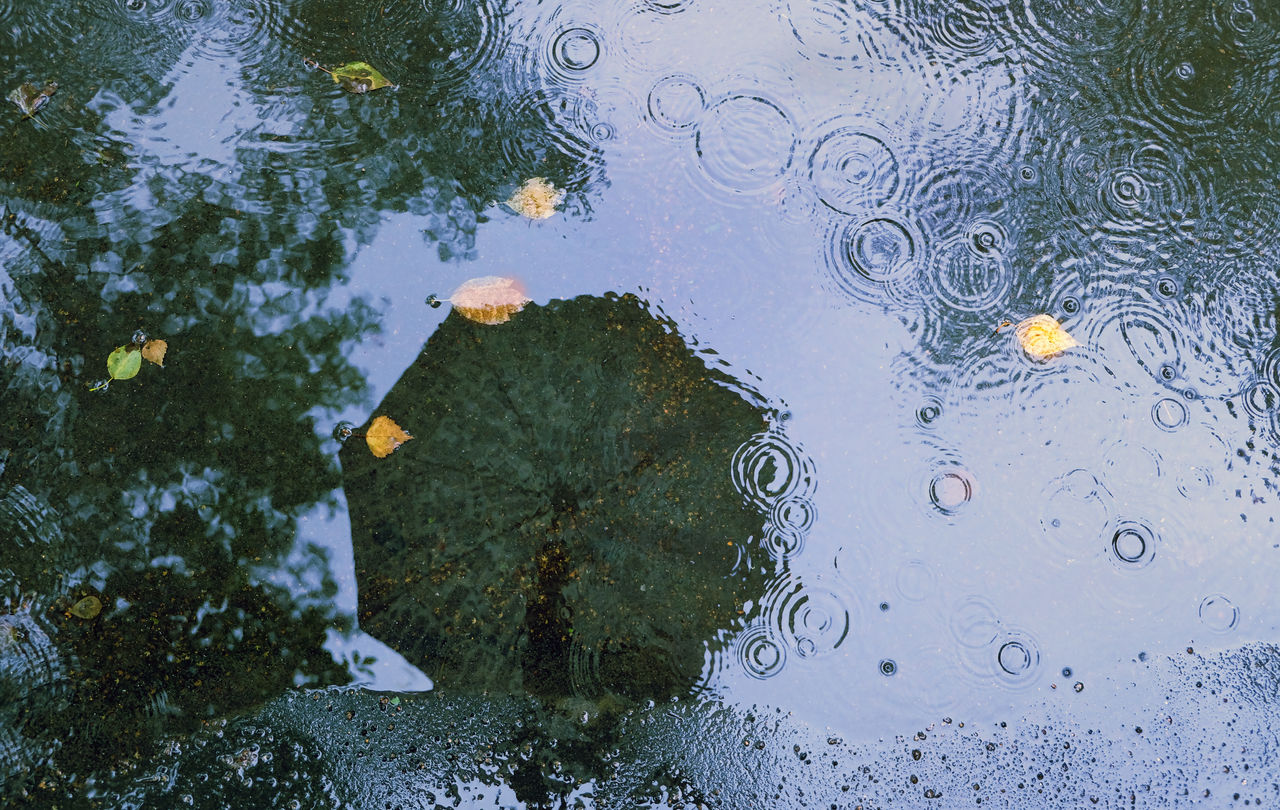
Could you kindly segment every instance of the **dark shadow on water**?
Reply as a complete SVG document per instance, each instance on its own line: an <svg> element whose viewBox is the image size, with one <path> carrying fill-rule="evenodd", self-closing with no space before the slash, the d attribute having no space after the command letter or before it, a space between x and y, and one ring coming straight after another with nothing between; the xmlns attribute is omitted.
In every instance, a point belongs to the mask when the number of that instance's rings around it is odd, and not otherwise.
<svg viewBox="0 0 1280 810"><path fill-rule="evenodd" d="M574 696L593 700L609 695L652 700L687 692L702 672L705 646L718 632L739 625L746 601L760 598L767 575L748 539L760 537L766 516L742 499L730 476L734 452L767 426L765 409L743 397L732 378L709 370L668 323L649 314L634 296L564 300L527 307L508 323L485 326L452 313L376 410L415 436L386 459L375 458L358 438L349 439L341 455L352 522L362 628L390 644L438 682L455 688L533 694L551 700Z"/></svg>

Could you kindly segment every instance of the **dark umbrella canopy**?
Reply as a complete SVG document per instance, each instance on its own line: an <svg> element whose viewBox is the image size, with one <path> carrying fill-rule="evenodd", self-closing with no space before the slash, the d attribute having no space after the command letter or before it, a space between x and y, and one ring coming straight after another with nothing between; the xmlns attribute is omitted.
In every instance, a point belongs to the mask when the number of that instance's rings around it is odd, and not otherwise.
<svg viewBox="0 0 1280 810"><path fill-rule="evenodd" d="M375 412L393 419L416 437L386 459L375 459L361 441L347 442L341 457L351 516L361 625L441 683L457 688L525 691L544 696L619 694L652 698L689 688L701 671L706 643L740 620L743 604L763 592L764 573L744 563L746 542L760 534L764 518L733 486L731 467L734 450L766 427L765 410L747 400L732 377L708 369L672 328L628 295L531 304L505 325L481 326L452 312Z"/></svg>

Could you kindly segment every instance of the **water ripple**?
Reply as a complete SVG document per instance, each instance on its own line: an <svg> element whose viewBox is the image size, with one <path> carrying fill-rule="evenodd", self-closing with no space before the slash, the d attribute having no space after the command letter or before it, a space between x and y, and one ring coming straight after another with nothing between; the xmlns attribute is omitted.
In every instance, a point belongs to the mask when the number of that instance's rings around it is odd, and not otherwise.
<svg viewBox="0 0 1280 810"><path fill-rule="evenodd" d="M913 205L926 229L937 239L947 239L959 236L974 222L987 221L1001 221L1007 210L1014 190L1011 181L1012 171L1008 166L975 161L947 161L935 161L923 174L912 197Z"/></svg>
<svg viewBox="0 0 1280 810"><path fill-rule="evenodd" d="M868 206L880 206L901 197L905 179L896 153L902 149L883 128L861 117L840 116L819 126L815 145L809 159L809 176L822 202L835 211L853 215Z"/></svg>
<svg viewBox="0 0 1280 810"><path fill-rule="evenodd" d="M732 193L739 194L760 191L781 179L790 167L796 150L797 134L791 117L777 101L762 95L732 94L718 100L707 111L696 132L696 148L703 174L716 186Z"/></svg>
<svg viewBox="0 0 1280 810"><path fill-rule="evenodd" d="M234 59L242 69L253 69L267 58L277 59L275 45L277 34L285 25L281 14L282 4L273 0L238 0L234 2L215 2L211 0L178 0L174 14L183 22L191 26L190 32L198 55L212 59Z"/></svg>
<svg viewBox="0 0 1280 810"><path fill-rule="evenodd" d="M1134 239L1142 236L1189 235L1208 218L1213 205L1212 189L1204 187L1188 153L1144 121L1120 117L1100 117L1087 120L1055 137L1050 155L1054 187L1068 216L1083 230L1116 240Z"/></svg>
<svg viewBox="0 0 1280 810"><path fill-rule="evenodd" d="M1212 4L1210 12L1218 28L1229 36L1233 47L1255 62L1275 64L1280 58L1280 7L1266 0L1232 0L1228 2Z"/></svg>
<svg viewBox="0 0 1280 810"><path fill-rule="evenodd" d="M1159 536L1146 521L1129 518L1119 518L1114 523L1106 543L1107 558L1121 571L1136 571L1146 567L1154 561L1159 543Z"/></svg>
<svg viewBox="0 0 1280 810"><path fill-rule="evenodd" d="M1131 36L1153 12L1144 0L1085 0L1069 4L1053 0L1009 0L1006 12L1013 36L1029 54L1035 63L1054 67L1074 63L1081 57L1112 50L1118 42L1128 41Z"/></svg>
<svg viewBox="0 0 1280 810"><path fill-rule="evenodd" d="M786 17L803 54L820 58L856 64L866 61L881 65L902 66L914 71L922 56L923 46L909 21L894 13L874 8L873 3L851 3L838 0L788 0Z"/></svg>
<svg viewBox="0 0 1280 810"><path fill-rule="evenodd" d="M1234 46L1231 31L1211 30L1197 20L1171 20L1132 52L1127 85L1137 92L1137 115L1146 119L1165 122L1182 131L1217 131L1234 122L1253 119L1271 110L1276 94L1276 63L1256 60Z"/></svg>
<svg viewBox="0 0 1280 810"><path fill-rule="evenodd" d="M1104 288L1110 303L1090 325L1090 342L1111 340L1105 334L1114 328L1139 365L1159 383L1190 400L1205 396L1221 398L1236 396L1254 383L1257 358L1263 355L1275 333L1276 319L1273 303L1280 290L1280 284L1266 268L1266 261L1260 258L1208 261L1191 258L1181 261L1176 278L1152 268L1142 271L1149 287L1136 286L1133 276L1120 276Z"/></svg>
<svg viewBox="0 0 1280 810"><path fill-rule="evenodd" d="M752 678L763 680L778 675L786 665L787 657L787 647L777 631L768 623L755 623L742 630L733 640L734 657L744 672Z"/></svg>
<svg viewBox="0 0 1280 810"><path fill-rule="evenodd" d="M854 621L852 616L857 606L851 594L838 592L827 587L819 580L806 582L796 575L784 575L772 584L762 599L762 611L765 618L787 643L789 650L802 658L809 658L836 650L846 641Z"/></svg>
<svg viewBox="0 0 1280 810"><path fill-rule="evenodd" d="M649 90L646 105L646 121L665 135L693 136L707 108L707 93L696 78L687 74L673 73L658 79Z"/></svg>
<svg viewBox="0 0 1280 810"><path fill-rule="evenodd" d="M1017 277L1011 262L1001 247L995 243L986 243L987 236L1003 230L993 223L994 228L981 234L957 236L940 246L934 254L926 279L935 301L960 312L980 314L997 323L999 313L1006 310L1010 294ZM977 224L981 228L988 223Z"/></svg>
<svg viewBox="0 0 1280 810"><path fill-rule="evenodd" d="M1236 628L1240 618L1240 609L1228 598L1220 593L1204 597L1198 608L1198 615L1202 623L1215 633L1227 633Z"/></svg>
<svg viewBox="0 0 1280 810"><path fill-rule="evenodd" d="M817 479L813 463L801 446L779 431L770 431L755 435L736 450L731 463L733 483L745 500L768 512L783 501L809 500L817 489Z"/></svg>
<svg viewBox="0 0 1280 810"><path fill-rule="evenodd" d="M856 218L837 218L828 230L826 238L827 249L825 255L828 273L837 288L856 302L882 307L906 306L911 312L918 308L920 270L927 262L926 240L920 227L908 213L883 208L875 213Z"/></svg>

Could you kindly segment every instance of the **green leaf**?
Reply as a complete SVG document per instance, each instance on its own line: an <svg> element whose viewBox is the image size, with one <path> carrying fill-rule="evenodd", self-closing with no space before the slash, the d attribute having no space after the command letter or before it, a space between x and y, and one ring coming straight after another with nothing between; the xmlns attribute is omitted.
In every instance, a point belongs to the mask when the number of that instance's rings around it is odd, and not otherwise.
<svg viewBox="0 0 1280 810"><path fill-rule="evenodd" d="M142 352L130 346L121 346L114 350L107 359L107 367L110 378L119 380L128 379L137 375L141 367L142 359Z"/></svg>
<svg viewBox="0 0 1280 810"><path fill-rule="evenodd" d="M353 93L363 93L389 86L393 84L367 62L358 61L344 64L334 69L331 74L335 82L340 84L346 90Z"/></svg>

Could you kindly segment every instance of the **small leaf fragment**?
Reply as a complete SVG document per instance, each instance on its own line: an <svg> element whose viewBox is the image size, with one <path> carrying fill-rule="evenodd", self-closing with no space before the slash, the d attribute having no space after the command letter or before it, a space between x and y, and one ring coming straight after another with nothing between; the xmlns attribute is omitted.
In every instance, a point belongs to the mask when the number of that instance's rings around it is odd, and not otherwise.
<svg viewBox="0 0 1280 810"><path fill-rule="evenodd" d="M470 320L487 325L492 325L506 322L530 301L523 286L517 279L497 276L485 276L466 281L455 290L449 300L459 313Z"/></svg>
<svg viewBox="0 0 1280 810"><path fill-rule="evenodd" d="M386 458L400 446L414 437L405 431L395 422L384 414L375 418L366 433L366 442L373 455L378 458Z"/></svg>
<svg viewBox="0 0 1280 810"><path fill-rule="evenodd" d="M137 375L141 367L142 357L142 352L130 345L117 347L109 356L107 360L107 370L112 380L120 380L129 379Z"/></svg>
<svg viewBox="0 0 1280 810"><path fill-rule="evenodd" d="M331 75L336 83L349 92L361 94L393 85L379 71L364 61L345 63L331 71Z"/></svg>
<svg viewBox="0 0 1280 810"><path fill-rule="evenodd" d="M79 618L87 620L97 617L101 612L103 607L101 601L95 596L91 595L83 598L76 602L70 609L71 614Z"/></svg>
<svg viewBox="0 0 1280 810"><path fill-rule="evenodd" d="M532 177L519 187L504 204L516 213L531 219L538 220L549 218L557 212L557 208L565 197L565 191L558 189L548 180L542 177Z"/></svg>
<svg viewBox="0 0 1280 810"><path fill-rule="evenodd" d="M167 342L160 339L149 339L143 345L141 351L142 358L159 366L163 367L165 354L167 350Z"/></svg>
<svg viewBox="0 0 1280 810"><path fill-rule="evenodd" d="M1060 354L1071 348L1079 346L1078 342L1051 315L1041 314L1023 320L1015 326L1015 333L1022 348L1032 359L1042 361Z"/></svg>
<svg viewBox="0 0 1280 810"><path fill-rule="evenodd" d="M41 88L29 83L23 83L8 94L8 99L21 109L25 117L30 118L45 104L58 88L57 82L48 81Z"/></svg>

